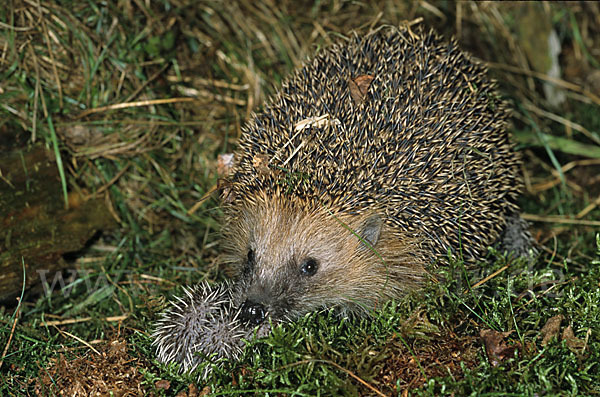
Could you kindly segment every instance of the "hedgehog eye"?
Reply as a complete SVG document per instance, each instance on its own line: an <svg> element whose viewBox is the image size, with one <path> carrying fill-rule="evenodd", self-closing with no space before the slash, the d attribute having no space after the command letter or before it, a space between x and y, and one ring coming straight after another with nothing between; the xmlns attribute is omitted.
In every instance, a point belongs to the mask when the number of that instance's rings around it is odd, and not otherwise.
<svg viewBox="0 0 600 397"><path fill-rule="evenodd" d="M247 255L247 260L244 266L243 272L247 275L251 273L254 268L255 264L255 254L253 250L249 248Z"/></svg>
<svg viewBox="0 0 600 397"><path fill-rule="evenodd" d="M307 258L303 263L300 270L301 270L301 274L304 276L312 276L317 272L319 264L316 260L312 258Z"/></svg>

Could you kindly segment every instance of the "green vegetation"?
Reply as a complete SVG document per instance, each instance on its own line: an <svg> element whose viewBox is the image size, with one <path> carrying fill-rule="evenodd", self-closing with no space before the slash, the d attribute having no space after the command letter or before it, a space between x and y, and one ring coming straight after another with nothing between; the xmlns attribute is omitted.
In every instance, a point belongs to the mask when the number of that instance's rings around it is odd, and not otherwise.
<svg viewBox="0 0 600 397"><path fill-rule="evenodd" d="M119 227L102 235L85 251L67 257L71 267L60 277L47 280L45 292L27 291L18 310L13 301L0 309L0 395L55 395L79 378L81 395L93 377L85 371L109 365L129 377L112 391L160 395L192 394L195 375L179 375L175 367L160 365L155 361L148 332L168 297L181 292L181 286L205 280L219 282L227 276L218 265L219 201L208 193L217 182L217 155L233 151L245 120L272 94L285 76L311 54L353 30L423 18L423 23L458 41L480 59L486 60L503 96L515 104L515 138L525 159L526 192L521 202L542 252L533 263L499 254L491 248L481 270L467 269L460 262L438 267L429 285L399 302L387 304L371 319L342 319L324 311L276 328L268 338L251 343L240 362L226 364L197 387L210 395L401 395L405 389L412 395L600 395L600 87L600 26L600 9L594 4L526 4L427 2L272 2L118 1L96 2L7 0L0 8L0 150L40 143L55 152L65 196L73 191L105 199ZM562 47L560 79L532 67L531 57L550 56L524 44L532 34L517 28L533 14L553 28ZM486 330L505 332L495 356L487 354L480 332ZM547 101L544 83L561 90L566 99L554 108ZM543 330L549 319L562 315L562 325L554 332ZM302 180L303 175L289 175L289 184ZM126 349L119 350L113 341L125 341Z"/></svg>

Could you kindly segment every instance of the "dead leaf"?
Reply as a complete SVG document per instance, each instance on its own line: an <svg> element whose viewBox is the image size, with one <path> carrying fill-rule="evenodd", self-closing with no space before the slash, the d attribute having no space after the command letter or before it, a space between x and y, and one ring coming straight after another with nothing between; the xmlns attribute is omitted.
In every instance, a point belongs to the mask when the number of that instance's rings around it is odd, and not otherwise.
<svg viewBox="0 0 600 397"><path fill-rule="evenodd" d="M503 361L514 356L514 351L522 345L518 342L511 346L508 345L504 339L510 335L514 331L502 332L487 329L480 331L480 335L484 342L485 349L489 360L492 366L497 366Z"/></svg>
<svg viewBox="0 0 600 397"><path fill-rule="evenodd" d="M320 116L311 117L304 119L298 122L294 125L294 131L301 131L305 129L311 127L322 128L334 125L338 126L342 123L337 119L332 117L328 114L324 114Z"/></svg>
<svg viewBox="0 0 600 397"><path fill-rule="evenodd" d="M191 383L188 388L188 397L198 397L199 393L199 391L196 385L192 383Z"/></svg>
<svg viewBox="0 0 600 397"><path fill-rule="evenodd" d="M62 131L67 142L67 143L72 145L76 147L88 146L101 141L103 137L103 133L99 128L91 127L84 125L73 125L75 126L64 128Z"/></svg>
<svg viewBox="0 0 600 397"><path fill-rule="evenodd" d="M155 382L155 387L158 389L169 390L170 386L170 381L166 380L162 379L164 380L159 380Z"/></svg>
<svg viewBox="0 0 600 397"><path fill-rule="evenodd" d="M252 163L254 167L260 175L264 176L270 174L269 163L270 160L268 155L264 154L256 154L253 158Z"/></svg>
<svg viewBox="0 0 600 397"><path fill-rule="evenodd" d="M205 386L200 393L199 396L205 396L209 395L212 391L211 387L209 386Z"/></svg>
<svg viewBox="0 0 600 397"><path fill-rule="evenodd" d="M177 397L198 397L199 393L198 389L194 384L190 384L187 391L185 390L180 391L176 396Z"/></svg>
<svg viewBox="0 0 600 397"><path fill-rule="evenodd" d="M219 178L223 178L229 175L233 167L234 163L234 153L226 153L224 154L219 154L217 161L217 173Z"/></svg>
<svg viewBox="0 0 600 397"><path fill-rule="evenodd" d="M355 78L348 81L349 88L351 96L355 104L358 104L362 102L374 77L369 75L360 75Z"/></svg>
<svg viewBox="0 0 600 397"><path fill-rule="evenodd" d="M551 339L559 334L560 328L561 323L564 317L563 315L556 315L547 320L546 324L543 327L540 332L543 338L541 344L542 346L546 346L551 340Z"/></svg>
<svg viewBox="0 0 600 397"><path fill-rule="evenodd" d="M585 348L586 342L576 337L575 336L572 328L570 325L564 329L562 335L562 340L564 340L568 348L573 352L577 354L581 354Z"/></svg>

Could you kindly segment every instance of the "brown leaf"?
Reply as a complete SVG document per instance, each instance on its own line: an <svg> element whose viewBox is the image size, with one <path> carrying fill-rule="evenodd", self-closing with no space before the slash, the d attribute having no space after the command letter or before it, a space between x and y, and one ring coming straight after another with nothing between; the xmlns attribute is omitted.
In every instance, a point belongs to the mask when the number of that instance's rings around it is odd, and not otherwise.
<svg viewBox="0 0 600 397"><path fill-rule="evenodd" d="M502 332L486 329L480 331L480 335L483 340L487 355L491 365L496 366L500 364L500 362L514 356L514 351L522 345L518 342L511 346L507 345L504 339L510 335L513 331Z"/></svg>
<svg viewBox="0 0 600 397"><path fill-rule="evenodd" d="M224 178L229 175L233 166L234 162L234 155L235 154L231 153L218 154L217 165L217 173L219 178Z"/></svg>
<svg viewBox="0 0 600 397"><path fill-rule="evenodd" d="M62 131L67 142L69 144L80 147L94 144L100 142L104 136L102 132L99 128L92 127L85 125L75 125L70 127L65 127Z"/></svg>
<svg viewBox="0 0 600 397"><path fill-rule="evenodd" d="M169 390L170 386L170 381L166 380L162 379L164 380L159 380L155 382L155 386L158 390L159 389Z"/></svg>
<svg viewBox="0 0 600 397"><path fill-rule="evenodd" d="M561 323L563 319L563 315L557 315L548 319L546 323L540 331L543 338L541 344L543 346L547 345L551 340L551 339L559 334L560 328Z"/></svg>
<svg viewBox="0 0 600 397"><path fill-rule="evenodd" d="M341 122L336 118L332 118L328 113L317 116L311 117L298 121L294 126L294 131L301 131L310 127L321 128L336 126L340 126Z"/></svg>
<svg viewBox="0 0 600 397"><path fill-rule="evenodd" d="M196 385L192 383L191 383L188 388L188 397L198 397L199 395L199 391Z"/></svg>
<svg viewBox="0 0 600 397"><path fill-rule="evenodd" d="M355 78L348 81L349 88L351 96L356 105L362 102L374 77L369 75L360 75Z"/></svg>
<svg viewBox="0 0 600 397"><path fill-rule="evenodd" d="M187 391L185 390L180 391L176 396L177 397L198 397L199 393L198 389L194 384L190 384Z"/></svg>
<svg viewBox="0 0 600 397"><path fill-rule="evenodd" d="M269 164L269 156L265 154L256 154L253 158L252 162L254 167L260 175L267 175L270 173Z"/></svg>
<svg viewBox="0 0 600 397"><path fill-rule="evenodd" d="M568 348L573 352L578 354L582 353L586 345L585 341L575 337L572 327L570 325L564 329L562 335L562 340L564 340Z"/></svg>

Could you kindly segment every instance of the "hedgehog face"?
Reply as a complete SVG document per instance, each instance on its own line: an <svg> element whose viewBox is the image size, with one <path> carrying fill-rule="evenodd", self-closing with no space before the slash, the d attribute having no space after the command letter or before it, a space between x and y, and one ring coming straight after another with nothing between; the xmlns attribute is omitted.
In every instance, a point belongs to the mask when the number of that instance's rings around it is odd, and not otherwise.
<svg viewBox="0 0 600 397"><path fill-rule="evenodd" d="M242 319L249 323L258 324L268 316L275 320L291 319L323 307L342 306L346 310L353 306L367 305L371 307L377 298L374 291L381 291L386 281L377 263L381 261L376 250L382 237L383 225L380 216L334 216L325 211L300 209L283 200L256 200L252 206L229 217L225 231L225 245L229 256L227 260L237 269L236 301L242 310Z"/></svg>
<svg viewBox="0 0 600 397"><path fill-rule="evenodd" d="M241 308L241 320L254 325L261 323L268 315L275 319L281 319L295 315L301 314L319 306L319 298L310 294L325 278L326 266L321 266L321 260L313 255L307 255L301 252L295 252L293 247L289 243L283 245L289 248L287 252L279 250L279 246L265 246L258 250L255 244L251 243L239 277L238 290L242 301Z"/></svg>

